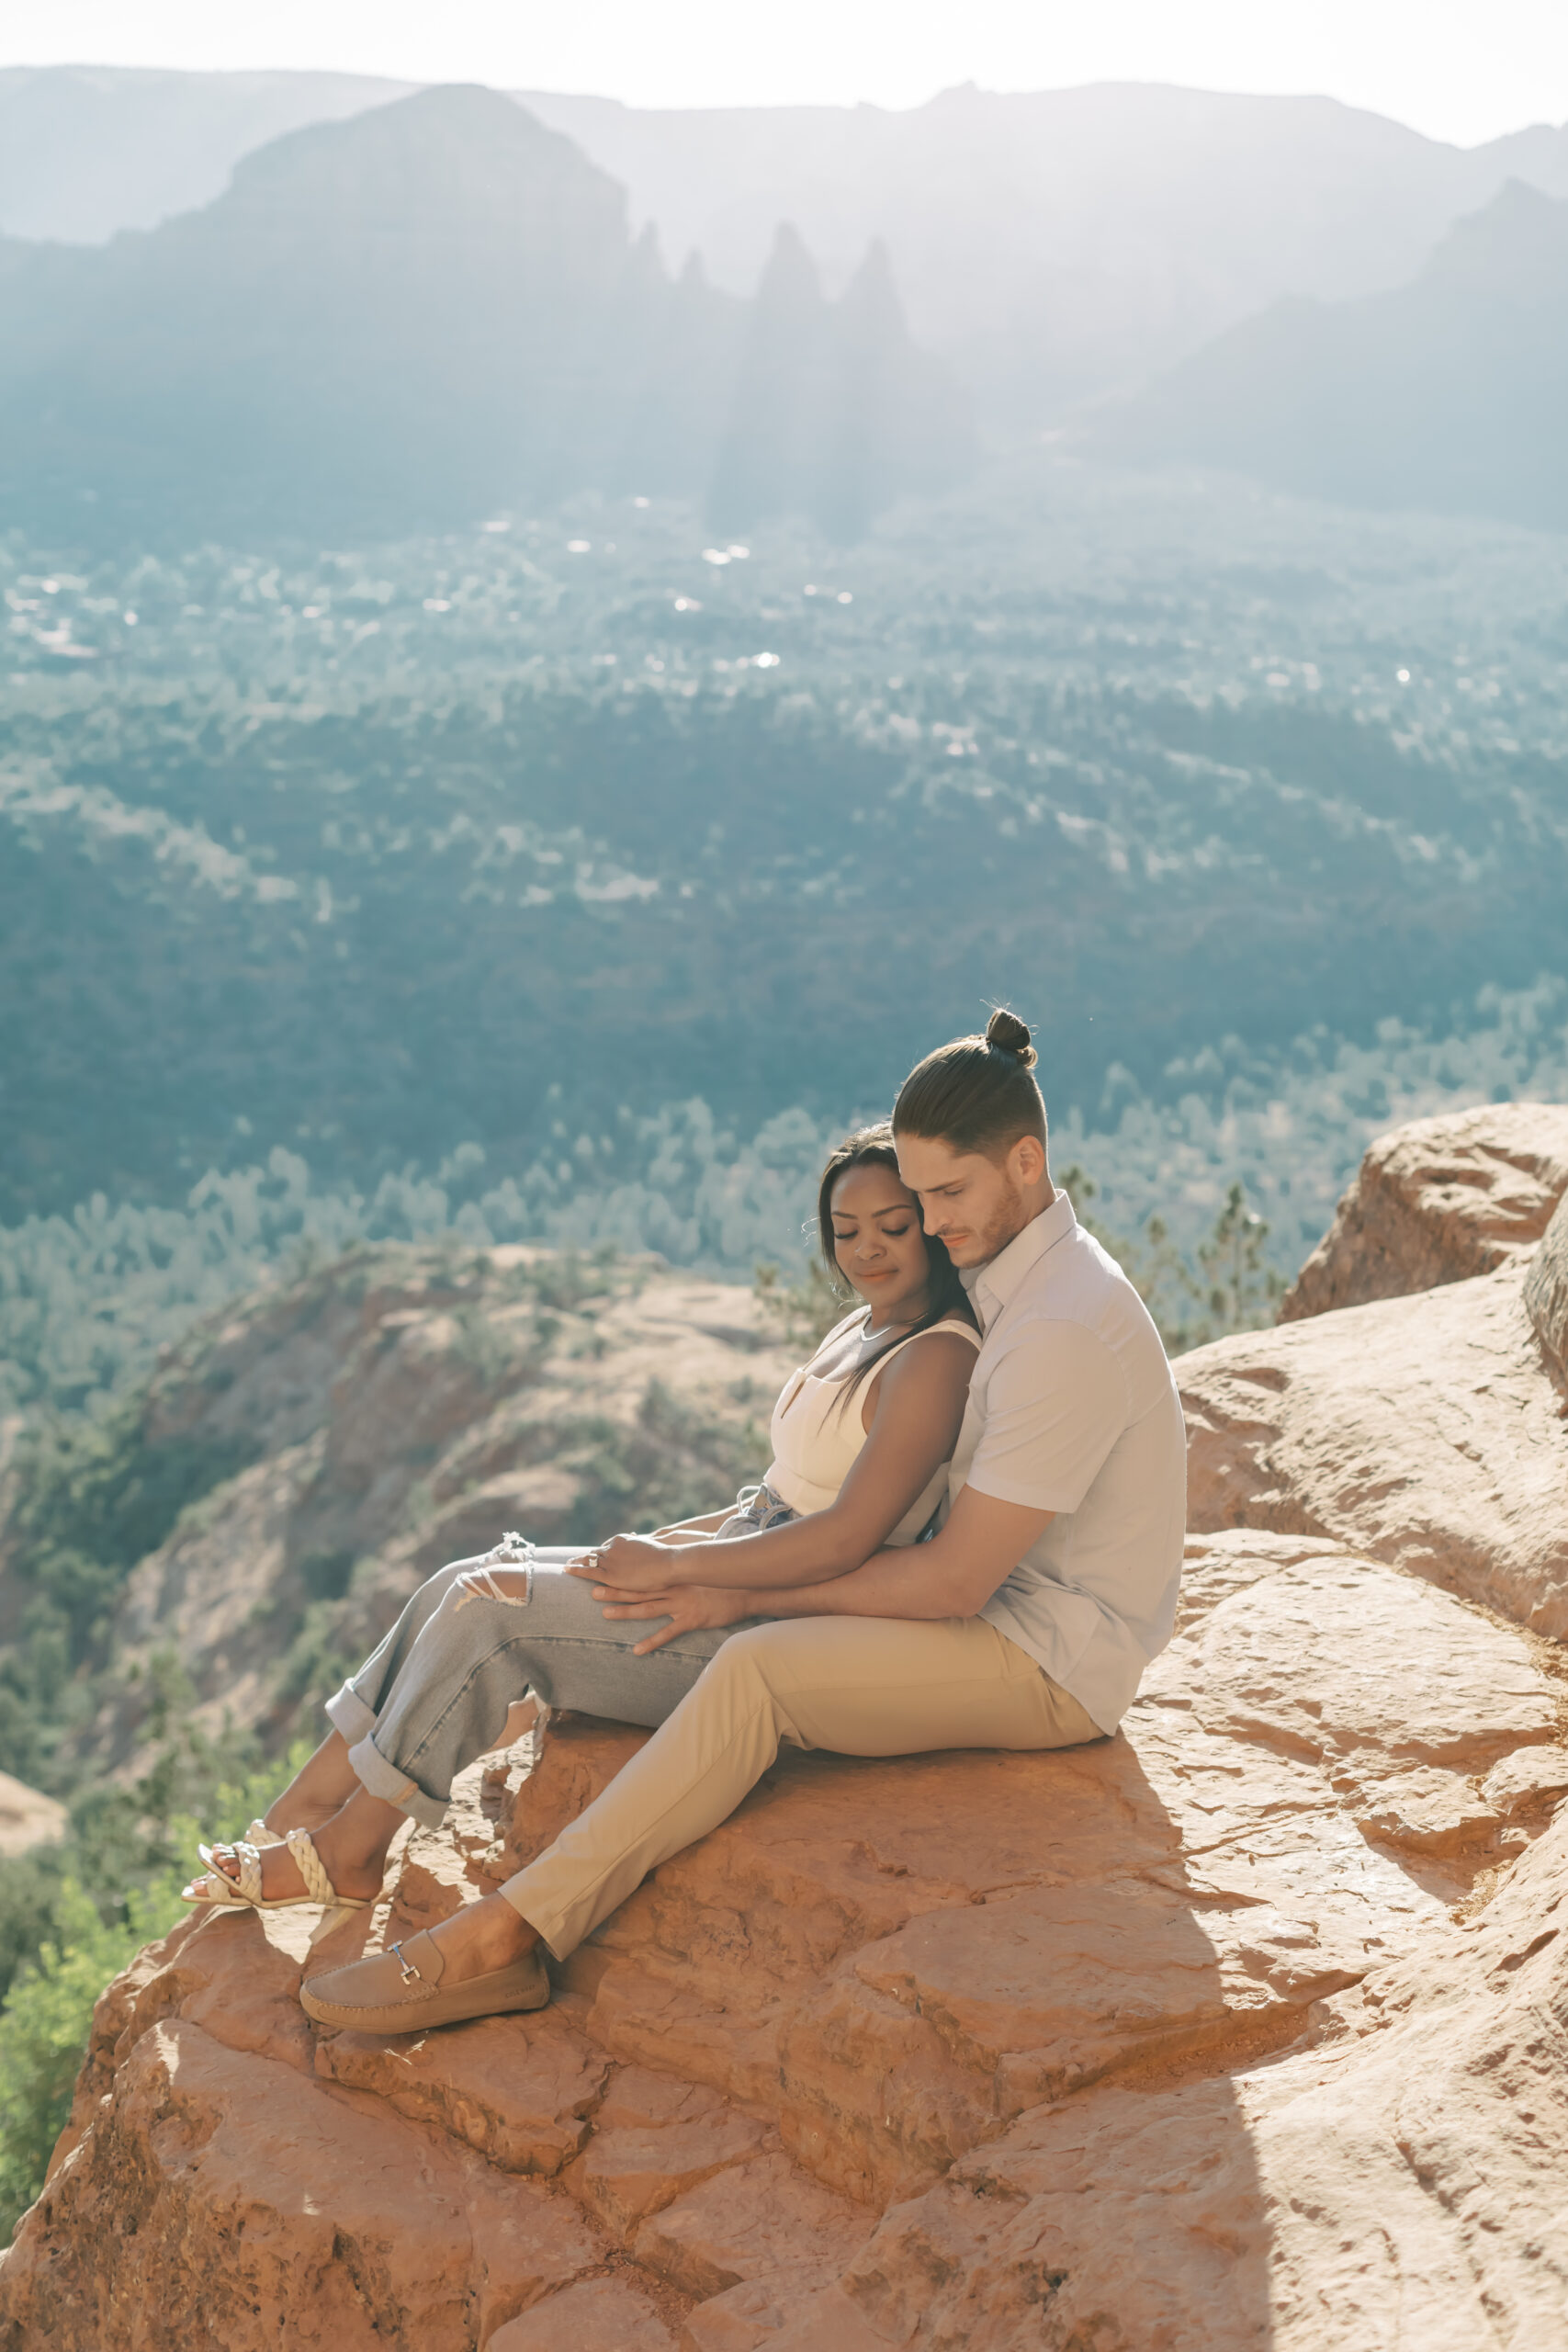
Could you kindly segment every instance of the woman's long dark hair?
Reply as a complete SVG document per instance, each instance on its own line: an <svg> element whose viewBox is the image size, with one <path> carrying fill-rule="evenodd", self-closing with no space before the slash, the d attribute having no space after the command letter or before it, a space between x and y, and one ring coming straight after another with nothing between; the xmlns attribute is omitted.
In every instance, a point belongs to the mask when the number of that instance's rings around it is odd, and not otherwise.
<svg viewBox="0 0 1568 2352"><path fill-rule="evenodd" d="M886 1168L901 1181L890 1122L881 1122L849 1135L830 1154L822 1171L818 1200L818 1225L821 1257L831 1285L840 1290L843 1279L837 1259L831 1216L832 1194L838 1180L851 1168L870 1164ZM972 1306L943 1242L927 1234L924 1238L929 1260L927 1312L918 1322L889 1339L889 1347L924 1331L956 1310L973 1326L976 1323ZM840 1408L874 1370L887 1351L885 1348L855 1369L841 1392Z"/></svg>

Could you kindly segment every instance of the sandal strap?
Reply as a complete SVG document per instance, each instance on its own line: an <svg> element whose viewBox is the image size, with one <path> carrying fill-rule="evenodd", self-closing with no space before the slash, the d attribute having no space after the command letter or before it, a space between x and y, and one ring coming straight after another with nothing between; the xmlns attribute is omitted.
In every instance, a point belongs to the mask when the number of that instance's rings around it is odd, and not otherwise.
<svg viewBox="0 0 1568 2352"><path fill-rule="evenodd" d="M244 1840L234 1841L231 1850L239 1865L238 1894L243 1902L253 1905L262 1899L262 1871L260 1852L254 1846Z"/></svg>
<svg viewBox="0 0 1568 2352"><path fill-rule="evenodd" d="M337 1893L317 1852L310 1833L301 1828L288 1831L284 1841L299 1870L312 1900L324 1905L334 1905L337 1900Z"/></svg>

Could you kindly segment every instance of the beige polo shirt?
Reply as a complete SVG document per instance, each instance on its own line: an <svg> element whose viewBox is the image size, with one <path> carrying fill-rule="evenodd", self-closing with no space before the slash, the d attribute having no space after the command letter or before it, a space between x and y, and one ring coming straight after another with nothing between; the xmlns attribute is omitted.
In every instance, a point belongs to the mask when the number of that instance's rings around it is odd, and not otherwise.
<svg viewBox="0 0 1568 2352"><path fill-rule="evenodd" d="M1145 1306L1120 1267L1077 1223L1069 1197L1061 1193L988 1265L963 1276L984 1335L949 1476L951 1498L966 1485L999 1499L1057 1514L979 1613L1032 1656L1109 1733L1136 1692L1143 1669L1171 1636L1183 1552L1186 1503L1186 1437L1177 1389L1161 1341Z"/></svg>

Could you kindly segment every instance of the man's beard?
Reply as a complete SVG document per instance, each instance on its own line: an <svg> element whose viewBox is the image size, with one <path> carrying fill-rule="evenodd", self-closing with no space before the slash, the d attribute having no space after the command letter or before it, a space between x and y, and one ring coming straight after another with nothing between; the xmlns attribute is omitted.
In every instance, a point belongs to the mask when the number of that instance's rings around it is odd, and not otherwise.
<svg viewBox="0 0 1568 2352"><path fill-rule="evenodd" d="M1010 1180L1006 1180L1006 1192L983 1227L976 1228L973 1246L976 1253L967 1262L976 1266L988 1263L1002 1251L1023 1228L1029 1218L1022 1188Z"/></svg>

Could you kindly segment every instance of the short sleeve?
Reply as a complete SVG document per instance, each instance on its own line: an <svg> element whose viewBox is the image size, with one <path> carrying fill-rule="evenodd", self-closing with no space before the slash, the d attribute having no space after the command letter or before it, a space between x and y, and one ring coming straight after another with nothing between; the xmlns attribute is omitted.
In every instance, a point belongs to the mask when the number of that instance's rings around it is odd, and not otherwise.
<svg viewBox="0 0 1568 2352"><path fill-rule="evenodd" d="M1020 1330L991 1370L986 1386L981 1433L965 1476L968 1486L997 1499L1059 1514L1077 1510L1128 1419L1127 1395L1122 1368L1113 1348L1077 1322L1032 1320Z"/></svg>

